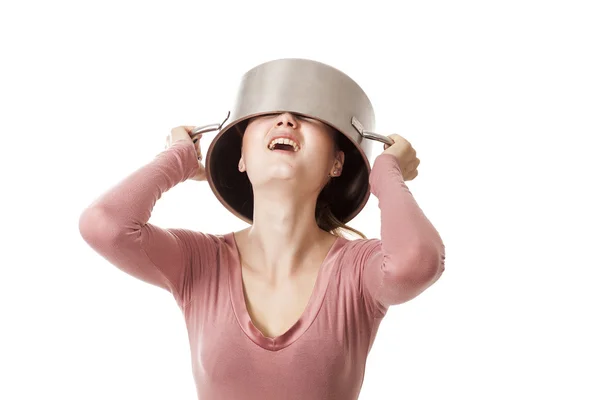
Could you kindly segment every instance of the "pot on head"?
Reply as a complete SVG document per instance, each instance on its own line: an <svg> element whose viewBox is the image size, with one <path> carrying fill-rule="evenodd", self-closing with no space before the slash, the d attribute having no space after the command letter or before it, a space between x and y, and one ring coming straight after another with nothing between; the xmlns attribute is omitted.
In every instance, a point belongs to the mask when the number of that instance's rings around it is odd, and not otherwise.
<svg viewBox="0 0 600 400"><path fill-rule="evenodd" d="M394 143L390 138L372 132L375 126L375 117L371 102L359 85L344 73L328 65L311 60L293 58L274 60L258 65L245 73L240 82L234 106L223 123L196 127L191 137L215 130L219 131L207 150L205 164L207 179L212 191L224 206L241 219L251 224L253 217L253 190L246 173L241 173L237 168L241 153L242 135L249 120L257 116L276 113L288 112L320 120L339 132L341 149L345 154L343 173L331 181L331 210L337 219L345 223L353 219L364 207L370 195L369 176L371 169L369 157L373 139L390 145Z"/></svg>

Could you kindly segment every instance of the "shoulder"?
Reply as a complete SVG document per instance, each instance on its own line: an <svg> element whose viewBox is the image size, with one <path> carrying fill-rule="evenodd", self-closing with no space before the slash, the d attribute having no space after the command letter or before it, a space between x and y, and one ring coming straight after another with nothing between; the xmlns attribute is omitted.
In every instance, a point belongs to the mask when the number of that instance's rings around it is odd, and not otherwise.
<svg viewBox="0 0 600 400"><path fill-rule="evenodd" d="M216 234L199 231L187 228L171 228L167 230L173 235L178 238L180 243L184 248L184 250L188 250L201 249L205 250L216 249L220 246L227 243L227 234Z"/></svg>
<svg viewBox="0 0 600 400"><path fill-rule="evenodd" d="M345 263L350 262L359 265L365 262L369 259L376 253L381 251L381 239L371 238L363 239L365 238L350 239L341 237L339 240L340 244L341 256Z"/></svg>

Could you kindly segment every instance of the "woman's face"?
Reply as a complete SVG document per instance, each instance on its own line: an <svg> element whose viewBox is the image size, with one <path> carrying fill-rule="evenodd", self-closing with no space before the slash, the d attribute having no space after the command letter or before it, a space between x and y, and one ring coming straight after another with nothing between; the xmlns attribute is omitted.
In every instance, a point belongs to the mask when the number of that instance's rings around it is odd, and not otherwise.
<svg viewBox="0 0 600 400"><path fill-rule="evenodd" d="M240 171L246 171L249 179L255 189L270 182L285 180L292 182L296 185L295 189L303 191L314 191L318 193L328 180L334 169L338 170L340 176L344 159L343 151L336 151L334 140L334 130L326 124L314 119L286 112L256 117L250 120L243 136L242 145L242 153L239 164ZM284 146L287 150L279 150L277 146L273 149L269 146L274 138L281 135L291 136L297 144L297 152L290 146Z"/></svg>

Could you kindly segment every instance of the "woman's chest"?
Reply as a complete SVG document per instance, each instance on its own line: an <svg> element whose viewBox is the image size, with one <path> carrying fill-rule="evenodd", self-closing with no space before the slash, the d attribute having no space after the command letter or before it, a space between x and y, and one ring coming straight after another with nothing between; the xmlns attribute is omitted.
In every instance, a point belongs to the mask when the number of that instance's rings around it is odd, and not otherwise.
<svg viewBox="0 0 600 400"><path fill-rule="evenodd" d="M294 280L280 285L276 288L270 287L263 280L244 270L242 271L244 299L247 311L255 327L261 331L265 337L277 337L282 335L286 332L302 317L306 310L314 290L319 271L308 273Z"/></svg>
<svg viewBox="0 0 600 400"><path fill-rule="evenodd" d="M264 338L253 329L253 323L245 314L241 303L243 296L242 287L230 286L225 281L216 292L215 285L207 284L201 292L203 297L192 303L186 314L186 319L191 348L193 368L197 382L204 386L218 383L229 386L233 383L252 377L245 390L263 390L263 387L253 387L266 382L276 383L285 389L292 373L295 378L310 382L316 387L347 387L349 382L359 383L368 351L371 327L358 322L356 316L363 315L356 308L356 300L338 279L334 276L330 283L324 299L314 303L314 313L305 314L303 325L297 325L286 334L279 335L301 318L311 295L310 278L304 283L304 287L288 287L276 292L268 292L251 278L247 279L248 304L253 311L254 323L270 337L279 337L274 340ZM303 398L311 398L308 394Z"/></svg>
<svg viewBox="0 0 600 400"><path fill-rule="evenodd" d="M265 393L265 384L279 392L268 398L288 398L284 395L291 390L316 390L324 395L316 398L326 398L332 387L346 387L353 382L359 384L365 360L360 358L367 355L362 349L348 348L353 342L348 342L343 335L343 329L332 329L328 322L334 319L325 312L322 317L330 317L316 320L308 331L292 343L280 349L274 350L262 347L245 334L244 330L231 321L224 321L219 324L207 324L191 337L192 362L195 378L201 386L223 385L228 387L241 384L244 388L236 398L243 398L243 391L256 391ZM296 388L292 382L311 382L311 385L301 388ZM310 396L307 391L305 398L315 398Z"/></svg>

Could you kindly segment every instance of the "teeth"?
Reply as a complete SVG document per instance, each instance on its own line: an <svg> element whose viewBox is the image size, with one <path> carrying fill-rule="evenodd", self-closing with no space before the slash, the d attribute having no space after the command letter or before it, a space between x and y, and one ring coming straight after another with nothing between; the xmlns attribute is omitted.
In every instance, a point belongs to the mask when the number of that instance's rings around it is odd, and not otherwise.
<svg viewBox="0 0 600 400"><path fill-rule="evenodd" d="M287 138L276 138L268 146L270 150L273 150L275 144L285 144L293 146L295 152L299 150L299 147L297 143Z"/></svg>

